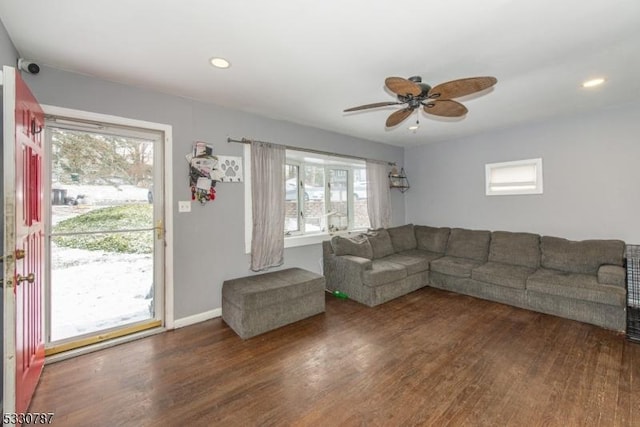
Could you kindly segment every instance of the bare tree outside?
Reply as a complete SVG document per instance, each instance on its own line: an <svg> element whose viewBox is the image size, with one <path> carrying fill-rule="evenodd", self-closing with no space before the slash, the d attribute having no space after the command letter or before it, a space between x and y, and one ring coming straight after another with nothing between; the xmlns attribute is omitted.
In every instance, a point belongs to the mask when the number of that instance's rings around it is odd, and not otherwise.
<svg viewBox="0 0 640 427"><path fill-rule="evenodd" d="M99 184L110 184L114 185L127 184L139 186L148 186L152 183L153 175L153 148L152 143L146 140L138 140L126 137L79 131L53 128L52 139L52 178L54 182L66 183Z"/></svg>

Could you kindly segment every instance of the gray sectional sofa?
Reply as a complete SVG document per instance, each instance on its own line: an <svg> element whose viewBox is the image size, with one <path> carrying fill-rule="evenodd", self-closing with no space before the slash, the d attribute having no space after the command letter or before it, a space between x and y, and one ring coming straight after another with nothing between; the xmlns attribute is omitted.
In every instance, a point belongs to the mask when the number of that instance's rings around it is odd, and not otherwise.
<svg viewBox="0 0 640 427"><path fill-rule="evenodd" d="M350 298L369 306L374 306L426 286L439 288L593 324L618 331L624 331L626 326L626 276L624 266L625 242L618 240L595 240L575 241L528 233L408 225L378 230L351 237L334 236L331 240L323 242L323 263L327 289L344 291Z"/></svg>

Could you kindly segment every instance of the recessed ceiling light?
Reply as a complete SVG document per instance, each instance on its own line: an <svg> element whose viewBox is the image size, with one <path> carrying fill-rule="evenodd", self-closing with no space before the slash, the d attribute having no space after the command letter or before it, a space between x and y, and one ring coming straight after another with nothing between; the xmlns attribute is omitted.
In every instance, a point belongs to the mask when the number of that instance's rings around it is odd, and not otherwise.
<svg viewBox="0 0 640 427"><path fill-rule="evenodd" d="M589 80L583 82L582 86L585 88L595 87L596 86L600 85L605 82L605 79L603 78L597 78Z"/></svg>
<svg viewBox="0 0 640 427"><path fill-rule="evenodd" d="M226 59L219 57L214 57L210 59L211 66L212 65L218 68L225 69L230 67L230 63Z"/></svg>

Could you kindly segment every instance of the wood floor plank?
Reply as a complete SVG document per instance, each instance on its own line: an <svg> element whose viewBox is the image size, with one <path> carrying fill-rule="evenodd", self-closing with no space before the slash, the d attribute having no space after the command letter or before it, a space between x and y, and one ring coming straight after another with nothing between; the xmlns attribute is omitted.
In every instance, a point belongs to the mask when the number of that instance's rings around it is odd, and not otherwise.
<svg viewBox="0 0 640 427"><path fill-rule="evenodd" d="M327 296L327 312L243 342L220 318L46 366L29 411L34 412L55 412L54 426L111 426L312 425L378 426L413 425L517 425L563 426L578 425L627 426L640 425L640 344L629 342L620 334L589 325L427 287L374 308Z"/></svg>

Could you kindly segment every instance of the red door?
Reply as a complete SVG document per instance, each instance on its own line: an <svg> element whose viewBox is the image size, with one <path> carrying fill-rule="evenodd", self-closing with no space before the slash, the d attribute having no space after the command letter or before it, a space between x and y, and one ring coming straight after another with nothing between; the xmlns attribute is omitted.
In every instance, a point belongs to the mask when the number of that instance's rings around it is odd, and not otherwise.
<svg viewBox="0 0 640 427"><path fill-rule="evenodd" d="M4 160L5 170L5 307L5 361L4 412L26 413L43 368L44 358L43 314L44 233L43 218L43 144L44 114L40 106L20 76L13 68L3 67L5 142L10 141L8 137L14 128L15 143L12 150L6 150L9 144L5 144ZM10 370L15 362L15 379L12 388ZM10 198L12 186L15 199ZM13 124L10 117L15 110ZM13 353L14 359L7 364ZM11 94L13 83L15 94ZM12 219L10 212L16 213ZM14 109L10 104L13 99ZM14 155L7 159L8 154ZM7 335L13 333L13 337Z"/></svg>

